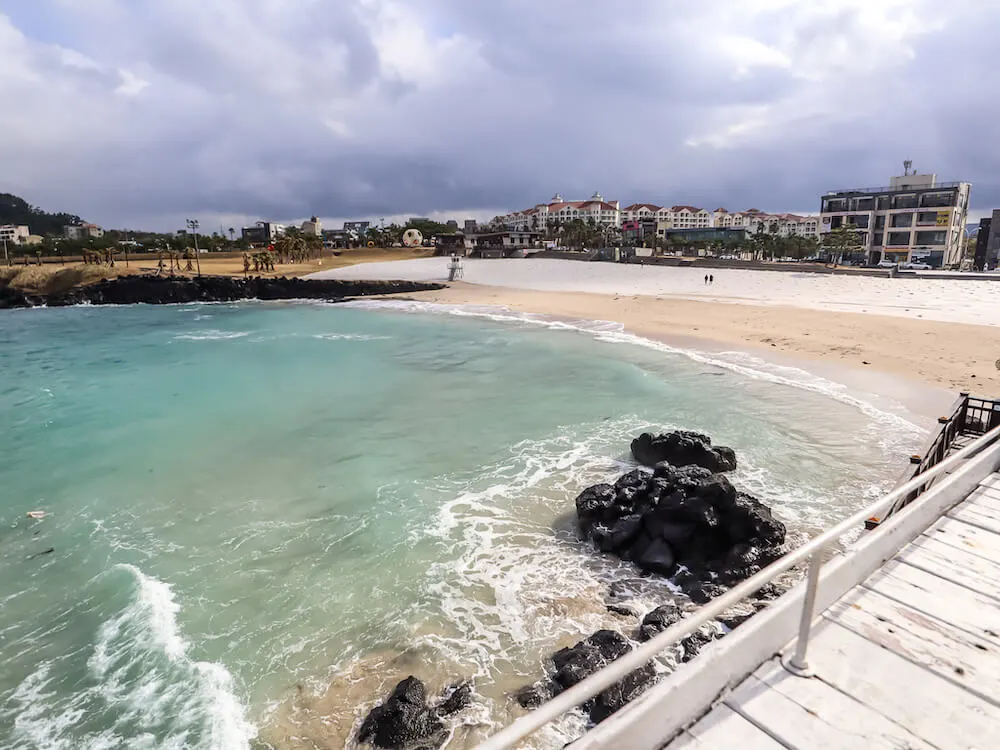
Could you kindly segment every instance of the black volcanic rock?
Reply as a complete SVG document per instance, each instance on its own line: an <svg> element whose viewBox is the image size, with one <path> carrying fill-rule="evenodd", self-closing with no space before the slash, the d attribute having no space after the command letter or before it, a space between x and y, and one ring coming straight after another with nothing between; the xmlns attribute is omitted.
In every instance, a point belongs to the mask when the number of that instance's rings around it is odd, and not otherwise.
<svg viewBox="0 0 1000 750"><path fill-rule="evenodd" d="M685 573L678 581L696 601L706 601L729 585L750 576L782 554L786 527L774 518L769 508L751 495L737 491L726 476L700 465L679 466L663 459L656 462L652 473L639 468L622 475L614 485L601 484L585 489L576 500L579 529L602 551L635 563L643 571L671 577L682 565ZM684 456L733 468L736 460L719 448L711 448L708 436L677 432L661 439L645 434L632 444L637 457L651 460L663 454L643 455L649 445L668 445L674 460Z"/></svg>
<svg viewBox="0 0 1000 750"><path fill-rule="evenodd" d="M677 466L693 465L702 467L714 473L731 471L736 468L736 454L730 447L712 446L710 437L699 433L687 431L677 431L659 435L644 433L631 443L631 452L638 463L651 467L664 461Z"/></svg>
<svg viewBox="0 0 1000 750"><path fill-rule="evenodd" d="M608 630L600 630L571 647L564 648L553 654L551 658L555 671L552 679L521 688L514 696L519 705L529 708L536 707L546 700L575 685L632 650L632 645L622 634ZM585 703L582 707L589 715L592 722L599 723L650 687L657 677L652 664L647 664L630 673L617 683Z"/></svg>
<svg viewBox="0 0 1000 750"><path fill-rule="evenodd" d="M358 741L386 750L393 750L413 747L417 742L423 747L439 747L446 738L446 730L434 712L427 706L425 686L417 678L410 676L399 683L385 702L371 710L358 732Z"/></svg>
<svg viewBox="0 0 1000 750"><path fill-rule="evenodd" d="M357 737L358 742L371 744L383 750L436 750L447 740L447 731L440 718L454 713L464 708L472 701L472 685L468 681L459 683L446 689L438 705L433 708L428 705L425 686L419 679L411 676L399 682L385 702L371 710L359 729Z"/></svg>
<svg viewBox="0 0 1000 750"><path fill-rule="evenodd" d="M359 281L335 279L265 278L261 277L241 278L210 276L188 278L150 275L123 276L91 285L77 287L65 293L52 295L28 295L0 285L0 308L27 307L45 304L52 307L82 304L165 304L203 302L226 302L247 299L273 300L284 299L305 299L333 301L356 297L405 293L442 289L445 285L405 281Z"/></svg>

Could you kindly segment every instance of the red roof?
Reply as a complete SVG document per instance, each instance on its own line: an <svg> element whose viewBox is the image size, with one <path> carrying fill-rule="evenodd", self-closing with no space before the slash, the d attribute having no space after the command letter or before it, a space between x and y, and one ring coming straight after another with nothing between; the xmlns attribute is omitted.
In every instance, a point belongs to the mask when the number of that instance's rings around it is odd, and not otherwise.
<svg viewBox="0 0 1000 750"><path fill-rule="evenodd" d="M714 210L715 213L730 213L724 208L721 207Z"/></svg>
<svg viewBox="0 0 1000 750"><path fill-rule="evenodd" d="M697 213L703 210L703 209L688 205L681 205L677 206L674 206L670 209L674 212L678 212L682 210L687 210L693 213Z"/></svg>
<svg viewBox="0 0 1000 750"><path fill-rule="evenodd" d="M633 204L622 210L626 211L634 211L646 208L652 211L657 211L662 210L663 207L652 204Z"/></svg>

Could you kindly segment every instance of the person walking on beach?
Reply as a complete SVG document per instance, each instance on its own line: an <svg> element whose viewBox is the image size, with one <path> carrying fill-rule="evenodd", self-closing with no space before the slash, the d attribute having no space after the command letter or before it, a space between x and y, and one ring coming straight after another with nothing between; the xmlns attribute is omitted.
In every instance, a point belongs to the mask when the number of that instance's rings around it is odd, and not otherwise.
<svg viewBox="0 0 1000 750"><path fill-rule="evenodd" d="M704 283L707 285L709 282L709 276L707 275L705 275L704 279Z"/></svg>
<svg viewBox="0 0 1000 750"><path fill-rule="evenodd" d="M709 275L709 284L712 285L714 284L714 275Z"/></svg>

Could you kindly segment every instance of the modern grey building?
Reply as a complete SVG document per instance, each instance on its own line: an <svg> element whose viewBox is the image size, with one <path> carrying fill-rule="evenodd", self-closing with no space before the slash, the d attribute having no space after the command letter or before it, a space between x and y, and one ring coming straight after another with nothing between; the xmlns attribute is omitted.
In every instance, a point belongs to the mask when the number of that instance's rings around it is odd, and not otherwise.
<svg viewBox="0 0 1000 750"><path fill-rule="evenodd" d="M862 245L855 260L865 260L870 264L885 260L900 262L923 262L935 267L958 267L961 261L971 185L966 182L938 182L933 174L909 174L891 178L889 186L835 191L822 196L821 215L821 236L846 225L855 227L861 237Z"/></svg>
<svg viewBox="0 0 1000 750"><path fill-rule="evenodd" d="M994 209L990 218L981 219L976 241L974 264L974 270L995 270L1000 264L1000 209Z"/></svg>

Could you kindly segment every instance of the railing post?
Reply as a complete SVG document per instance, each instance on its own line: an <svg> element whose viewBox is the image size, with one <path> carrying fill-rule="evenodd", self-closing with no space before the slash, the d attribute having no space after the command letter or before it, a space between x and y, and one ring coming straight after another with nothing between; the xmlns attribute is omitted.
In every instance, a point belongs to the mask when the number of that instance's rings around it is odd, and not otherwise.
<svg viewBox="0 0 1000 750"><path fill-rule="evenodd" d="M810 677L814 674L809 665L807 659L808 646L814 614L820 572L823 564L823 551L822 547L811 556L807 579L807 586L803 604L798 637L794 654L782 663L786 670L799 677Z"/></svg>

